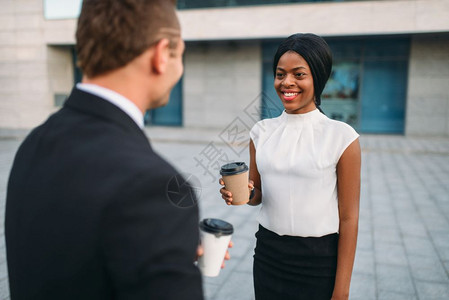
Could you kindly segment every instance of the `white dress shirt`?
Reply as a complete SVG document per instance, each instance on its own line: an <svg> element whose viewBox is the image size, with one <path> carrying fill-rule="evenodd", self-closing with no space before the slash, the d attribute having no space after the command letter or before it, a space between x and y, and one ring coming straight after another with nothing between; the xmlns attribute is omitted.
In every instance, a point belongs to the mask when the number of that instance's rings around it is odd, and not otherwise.
<svg viewBox="0 0 449 300"><path fill-rule="evenodd" d="M336 166L345 149L359 136L354 129L345 123L330 119L317 110L302 114L288 114L284 111L279 117L260 121L251 129L250 136L255 146L257 167L261 177L262 197L261 210L259 216L259 223L266 228L280 235L284 235L308 237L318 237L338 232L339 228L339 222Z"/></svg>
<svg viewBox="0 0 449 300"><path fill-rule="evenodd" d="M76 87L81 90L90 93L99 97L113 104L119 108L132 118L137 125L142 129L144 128L144 124L143 115L139 108L131 101L125 97L118 93L112 90L93 84L81 83L77 83Z"/></svg>

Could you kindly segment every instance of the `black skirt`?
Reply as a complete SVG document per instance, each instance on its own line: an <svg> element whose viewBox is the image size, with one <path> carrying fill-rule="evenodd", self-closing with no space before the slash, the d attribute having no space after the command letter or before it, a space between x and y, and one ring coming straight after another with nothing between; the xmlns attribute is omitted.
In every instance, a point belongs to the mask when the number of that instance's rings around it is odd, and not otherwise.
<svg viewBox="0 0 449 300"><path fill-rule="evenodd" d="M311 300L331 299L335 281L337 258L338 234L336 233L320 237L304 237L282 236L270 231L259 225L259 229L256 234L257 242L255 250L253 270L255 293L256 300L298 300L302 299Z"/></svg>

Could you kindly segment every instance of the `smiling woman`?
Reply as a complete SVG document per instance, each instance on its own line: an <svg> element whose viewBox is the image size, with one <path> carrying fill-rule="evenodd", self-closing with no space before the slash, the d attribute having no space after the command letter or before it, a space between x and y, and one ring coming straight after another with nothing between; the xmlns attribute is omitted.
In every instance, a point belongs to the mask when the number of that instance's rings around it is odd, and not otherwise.
<svg viewBox="0 0 449 300"><path fill-rule="evenodd" d="M313 34L295 34L283 41L275 54L273 66L275 89L285 111L278 117L260 121L251 129L249 187L255 190L248 204L255 206L261 204L253 270L255 294L257 300L280 299L327 299L348 299L350 283L356 247L360 185L360 148L357 134L353 128L342 122L330 119L319 111L321 94L332 70L332 56L326 41ZM232 193L222 188L222 197L228 204L232 204Z"/></svg>
<svg viewBox="0 0 449 300"><path fill-rule="evenodd" d="M274 57L273 68L275 89L285 109L280 117L259 122L251 129L250 158L250 179L254 184L256 195L249 204L255 205L262 204L254 260L254 282L256 299L348 299L349 288L356 247L360 185L360 149L357 132L345 123L329 119L319 111L321 95L332 69L332 55L329 47L323 39L313 34L294 34L281 43Z"/></svg>

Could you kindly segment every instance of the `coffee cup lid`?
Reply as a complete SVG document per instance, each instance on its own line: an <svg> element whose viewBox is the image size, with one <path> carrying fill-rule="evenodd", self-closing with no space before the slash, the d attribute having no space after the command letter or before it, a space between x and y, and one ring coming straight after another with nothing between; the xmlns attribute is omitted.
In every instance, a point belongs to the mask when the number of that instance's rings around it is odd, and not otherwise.
<svg viewBox="0 0 449 300"><path fill-rule="evenodd" d="M231 235L233 232L233 228L232 224L220 219L210 218L206 218L208 219L203 219L200 223L200 229L204 231L215 235L218 237L224 235Z"/></svg>
<svg viewBox="0 0 449 300"><path fill-rule="evenodd" d="M246 172L249 169L245 162L232 162L234 163L229 163L222 166L220 172L221 175L234 175Z"/></svg>

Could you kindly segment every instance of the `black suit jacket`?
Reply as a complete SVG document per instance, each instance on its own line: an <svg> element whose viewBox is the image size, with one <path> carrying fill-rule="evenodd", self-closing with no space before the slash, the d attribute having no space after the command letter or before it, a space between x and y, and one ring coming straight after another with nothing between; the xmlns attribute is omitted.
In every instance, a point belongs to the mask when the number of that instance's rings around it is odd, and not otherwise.
<svg viewBox="0 0 449 300"><path fill-rule="evenodd" d="M180 208L172 204L167 197L167 184L177 174L174 168L153 151L144 133L129 116L112 104L98 97L75 88L62 109L50 117L45 123L33 130L20 147L16 155L8 184L5 221L5 231L11 300L28 299L97 299L202 299L201 275L193 263L198 243L198 207Z"/></svg>

